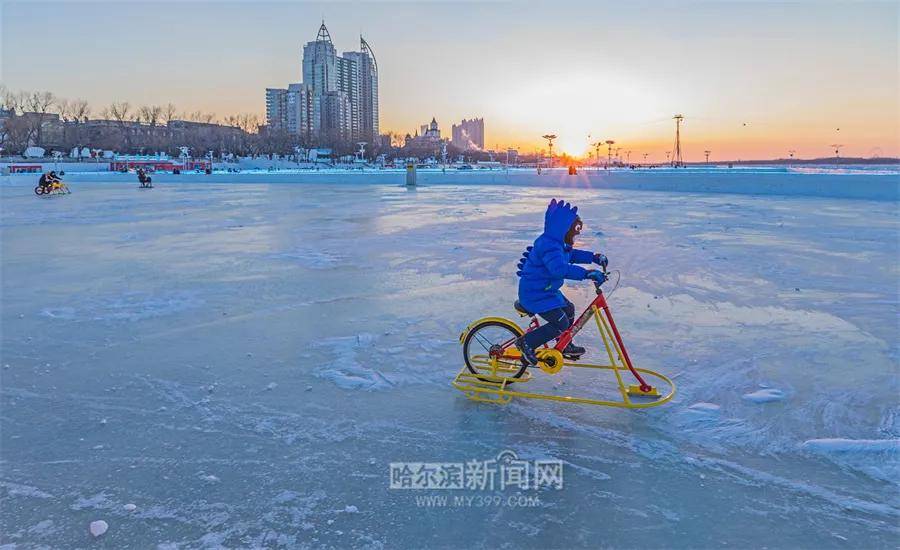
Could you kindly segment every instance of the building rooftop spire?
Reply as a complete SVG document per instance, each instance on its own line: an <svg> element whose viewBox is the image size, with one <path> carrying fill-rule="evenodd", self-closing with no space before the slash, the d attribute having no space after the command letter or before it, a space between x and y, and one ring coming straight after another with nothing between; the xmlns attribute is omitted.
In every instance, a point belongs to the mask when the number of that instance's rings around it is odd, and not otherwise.
<svg viewBox="0 0 900 550"><path fill-rule="evenodd" d="M317 35L316 42L325 42L332 43L332 39L323 19Z"/></svg>
<svg viewBox="0 0 900 550"><path fill-rule="evenodd" d="M360 33L360 45L361 51L367 54L371 57L374 66L374 70L376 77L378 70L377 61L373 52L369 44L368 44Z"/></svg>

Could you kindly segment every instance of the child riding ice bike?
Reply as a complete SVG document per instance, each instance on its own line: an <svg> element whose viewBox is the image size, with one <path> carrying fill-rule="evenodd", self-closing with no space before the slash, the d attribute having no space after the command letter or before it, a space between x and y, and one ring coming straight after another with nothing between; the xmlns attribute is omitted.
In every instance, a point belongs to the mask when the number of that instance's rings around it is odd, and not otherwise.
<svg viewBox="0 0 900 550"><path fill-rule="evenodd" d="M583 224L577 213L577 208L567 203L553 199L548 206L544 221L544 231L524 253L519 263L519 304L523 309L539 315L547 322L518 340L516 346L522 354L523 362L529 366L537 364L536 349L562 334L574 321L575 308L560 291L566 279L573 280L591 279L600 284L606 280L605 269L609 262L604 255L574 248L574 240L581 232ZM577 358L585 353L585 349L570 342L561 350L567 358ZM585 269L578 264L599 264L604 271Z"/></svg>
<svg viewBox="0 0 900 550"><path fill-rule="evenodd" d="M676 390L671 380L656 372L633 366L601 288L607 277L608 259L602 254L574 249L574 237L581 233L582 223L574 206L554 199L550 204L545 215L544 232L525 252L519 263L519 298L513 306L522 317L532 317L526 331L516 323L499 317L483 318L469 325L460 336L466 368L454 379L454 386L473 400L506 403L513 397L521 397L631 408L640 408L659 405L670 400ZM611 370L615 375L622 401L542 394L511 389L510 384L532 380L526 369L536 367L549 374L557 374L564 366ZM610 364L596 365L577 362L585 352L584 348L574 345L572 341L591 319L595 320ZM578 318L574 319L575 307L558 291L566 280L593 280L596 296ZM670 386L671 390L664 396L644 379L648 375ZM638 384L626 386L622 378L622 371L629 371ZM632 402L634 396L655 398L654 402ZM577 263L600 265L600 270L585 269ZM538 315L547 322L542 325L538 322ZM552 347L547 344L555 338L556 342Z"/></svg>

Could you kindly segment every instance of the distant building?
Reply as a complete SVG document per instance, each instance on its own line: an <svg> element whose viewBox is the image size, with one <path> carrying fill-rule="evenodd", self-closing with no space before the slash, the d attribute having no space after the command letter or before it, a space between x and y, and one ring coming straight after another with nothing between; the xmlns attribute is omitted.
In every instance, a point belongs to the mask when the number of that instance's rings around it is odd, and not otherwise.
<svg viewBox="0 0 900 550"><path fill-rule="evenodd" d="M305 84L295 83L288 86L286 97L286 128L289 134L305 137L310 136L313 130L313 98L311 88Z"/></svg>
<svg viewBox="0 0 900 550"><path fill-rule="evenodd" d="M405 142L406 146L412 146L435 145L439 144L443 141L441 137L441 132L435 118L433 118L430 124L421 125L420 127L421 133L417 132L415 136L406 135Z"/></svg>
<svg viewBox="0 0 900 550"><path fill-rule="evenodd" d="M302 67L302 84L292 84L286 89L266 89L267 124L274 129L284 129L293 134L317 136L326 135L341 139L375 141L379 134L378 70L373 52L366 41L360 36L360 52L346 52L339 57L324 22L319 29L316 40L306 43L303 48Z"/></svg>
<svg viewBox="0 0 900 550"><path fill-rule="evenodd" d="M422 137L428 140L437 141L441 140L441 132L434 116L430 124L422 127L423 128Z"/></svg>
<svg viewBox="0 0 900 550"><path fill-rule="evenodd" d="M320 135L325 132L341 139L353 139L358 129L358 118L353 108L358 103L359 85L355 62L338 56L327 29L323 23L320 27L317 39L306 44L303 49L302 70L303 83L311 88L312 94L312 130L315 135Z"/></svg>
<svg viewBox="0 0 900 550"><path fill-rule="evenodd" d="M283 131L287 129L287 89L266 88L266 120L267 130L274 130Z"/></svg>
<svg viewBox="0 0 900 550"><path fill-rule="evenodd" d="M321 119L316 134L322 136L330 136L342 139L349 139L353 137L354 122L350 95L343 91L331 91L317 97Z"/></svg>
<svg viewBox="0 0 900 550"><path fill-rule="evenodd" d="M345 52L343 57L352 60L355 64L359 86L358 107L358 138L376 142L380 131L379 118L378 72L377 62L371 49L366 41L360 36L361 52Z"/></svg>
<svg viewBox="0 0 900 550"><path fill-rule="evenodd" d="M287 89L271 88L266 88L266 123L269 130L286 132L292 135L303 137L308 137L313 130L313 100L310 86L298 83L289 85Z"/></svg>
<svg viewBox="0 0 900 550"><path fill-rule="evenodd" d="M457 125L453 125L451 133L453 145L462 150L473 150L471 149L483 150L485 141L484 136L484 122L483 118L472 119L468 120L464 119Z"/></svg>

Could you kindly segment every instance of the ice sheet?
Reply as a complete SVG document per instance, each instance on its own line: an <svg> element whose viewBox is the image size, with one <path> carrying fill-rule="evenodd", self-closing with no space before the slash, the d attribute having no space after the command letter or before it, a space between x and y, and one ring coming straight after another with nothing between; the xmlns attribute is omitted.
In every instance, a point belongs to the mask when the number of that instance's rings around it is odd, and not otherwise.
<svg viewBox="0 0 900 550"><path fill-rule="evenodd" d="M2 426L1 542L66 548L101 543L116 547L312 546L369 547L879 547L896 546L900 513L897 476L898 314L898 208L894 201L476 185L426 186L411 190L392 185L161 184L151 191L108 182L74 184L72 195L39 199L25 185L0 188L2 264ZM504 408L469 402L448 384L462 364L457 336L470 321L486 315L515 316L515 262L537 234L550 197L572 199L586 223L581 247L605 252L622 281L609 300L635 363L674 376L680 392L668 407L642 412L520 401ZM536 491L540 506L454 506L423 502L416 491L389 490L389 463L488 460L507 448L523 459L564 460L564 489ZM534 383L566 392L610 392L610 381L570 370ZM574 283L565 292L581 308L590 298L590 286ZM601 349L589 330L577 339L597 359ZM109 530L93 542L87 526L106 520Z"/></svg>

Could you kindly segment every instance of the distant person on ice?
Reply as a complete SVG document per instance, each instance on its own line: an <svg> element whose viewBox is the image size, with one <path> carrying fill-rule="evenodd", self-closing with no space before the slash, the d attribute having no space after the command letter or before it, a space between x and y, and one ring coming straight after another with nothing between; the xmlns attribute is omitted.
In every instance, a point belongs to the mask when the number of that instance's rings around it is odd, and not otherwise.
<svg viewBox="0 0 900 550"><path fill-rule="evenodd" d="M52 172L42 174L39 180L39 186L43 188L47 189L51 188L53 183L61 181L60 180L54 171L50 171Z"/></svg>
<svg viewBox="0 0 900 550"><path fill-rule="evenodd" d="M152 180L146 173L142 167L137 169L137 173L138 179L142 187L150 186Z"/></svg>
<svg viewBox="0 0 900 550"><path fill-rule="evenodd" d="M568 203L552 199L545 214L544 231L525 252L520 262L518 296L520 305L531 313L540 315L547 323L521 337L515 342L522 355L522 361L527 365L537 365L536 349L558 336L574 323L575 307L560 291L565 279L576 280L590 279L601 283L606 280L605 269L609 261L603 254L574 249L574 238L581 233L583 224L577 213L577 208ZM570 342L562 353L567 356L577 357L585 353L585 349ZM586 269L576 264L588 264L595 263L603 267L604 271Z"/></svg>

